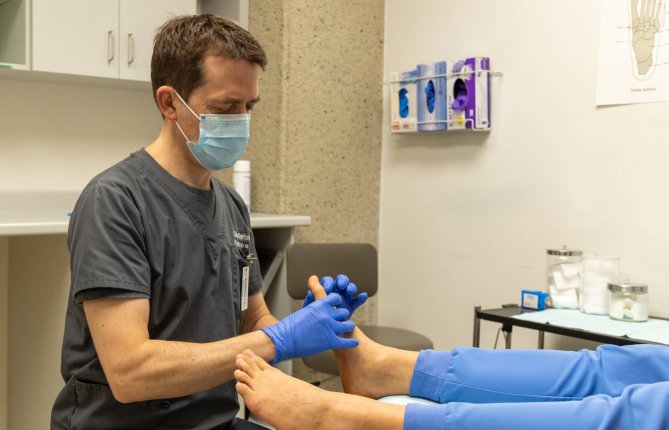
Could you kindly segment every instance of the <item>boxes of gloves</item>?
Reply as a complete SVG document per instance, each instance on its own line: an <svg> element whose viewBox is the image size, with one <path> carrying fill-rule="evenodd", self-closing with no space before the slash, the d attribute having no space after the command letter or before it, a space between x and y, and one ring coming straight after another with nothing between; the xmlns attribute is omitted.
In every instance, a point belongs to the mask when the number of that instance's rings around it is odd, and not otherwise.
<svg viewBox="0 0 669 430"><path fill-rule="evenodd" d="M472 57L452 62L441 61L425 64L419 64L416 69L405 72L393 72L391 86L391 129L393 133L447 130L489 130L491 126L490 61L488 57Z"/></svg>

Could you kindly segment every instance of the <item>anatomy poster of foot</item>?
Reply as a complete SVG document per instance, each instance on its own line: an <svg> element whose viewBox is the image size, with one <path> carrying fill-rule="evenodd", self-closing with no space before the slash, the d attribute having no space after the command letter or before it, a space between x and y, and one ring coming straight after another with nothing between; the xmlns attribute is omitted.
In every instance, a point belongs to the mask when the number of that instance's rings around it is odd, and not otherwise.
<svg viewBox="0 0 669 430"><path fill-rule="evenodd" d="M667 31L667 4L669 0L601 0L601 20L596 105L624 104L669 101L669 35Z"/></svg>

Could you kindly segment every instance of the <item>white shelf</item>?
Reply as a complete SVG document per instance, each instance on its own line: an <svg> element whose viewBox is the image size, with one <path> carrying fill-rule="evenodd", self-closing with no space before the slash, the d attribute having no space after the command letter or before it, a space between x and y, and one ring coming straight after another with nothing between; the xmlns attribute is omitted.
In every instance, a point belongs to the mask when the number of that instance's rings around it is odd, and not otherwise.
<svg viewBox="0 0 669 430"><path fill-rule="evenodd" d="M259 213L253 213L250 214L251 218L251 224L252 228L275 228L288 227L309 226L311 223L311 216L289 215L282 215Z"/></svg>
<svg viewBox="0 0 669 430"><path fill-rule="evenodd" d="M62 234L67 233L68 223L67 212L53 211L45 211L40 213L24 212L26 213L16 212L5 213L0 211L0 236L7 236L29 235L46 234Z"/></svg>
<svg viewBox="0 0 669 430"><path fill-rule="evenodd" d="M5 236L31 235L42 234L57 234L66 233L69 220L68 215L72 210L79 194L79 191L0 191L0 235Z"/></svg>
<svg viewBox="0 0 669 430"><path fill-rule="evenodd" d="M70 213L79 195L79 191L0 191L0 236L12 236L46 234L67 234ZM252 228L274 228L308 226L311 222L311 217L295 215L282 215L258 213L251 213L251 222Z"/></svg>

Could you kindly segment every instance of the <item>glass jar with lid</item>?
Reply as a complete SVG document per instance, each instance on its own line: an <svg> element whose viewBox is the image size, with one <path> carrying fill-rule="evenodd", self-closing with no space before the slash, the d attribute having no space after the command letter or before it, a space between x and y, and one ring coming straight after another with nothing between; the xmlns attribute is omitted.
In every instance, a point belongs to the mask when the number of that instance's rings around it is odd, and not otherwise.
<svg viewBox="0 0 669 430"><path fill-rule="evenodd" d="M609 283L608 288L610 292L610 301L609 314L610 318L618 320L643 322L648 320L649 312L648 285L645 284L631 283L627 280L622 283Z"/></svg>
<svg viewBox="0 0 669 430"><path fill-rule="evenodd" d="M547 289L550 294L552 306L556 308L565 308L576 309L579 307L578 298L578 291L580 287L581 264L583 252L579 250L571 250L564 246L560 249L547 249Z"/></svg>

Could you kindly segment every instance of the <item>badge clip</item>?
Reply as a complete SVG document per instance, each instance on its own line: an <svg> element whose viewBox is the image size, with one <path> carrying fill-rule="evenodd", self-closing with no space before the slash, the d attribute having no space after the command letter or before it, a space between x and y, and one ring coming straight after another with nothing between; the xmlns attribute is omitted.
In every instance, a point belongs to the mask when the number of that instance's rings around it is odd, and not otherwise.
<svg viewBox="0 0 669 430"><path fill-rule="evenodd" d="M253 262L257 261L258 259L255 255L255 253L249 253L246 257L247 266L249 266L253 264Z"/></svg>

